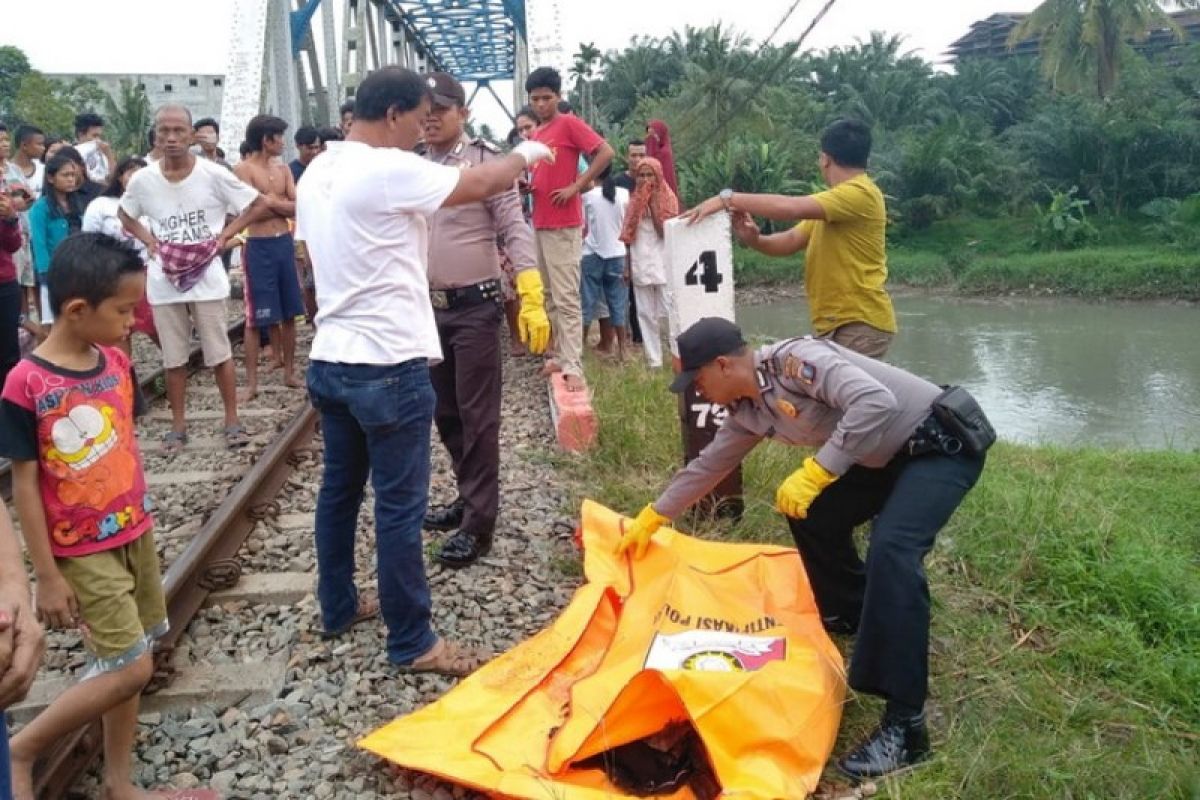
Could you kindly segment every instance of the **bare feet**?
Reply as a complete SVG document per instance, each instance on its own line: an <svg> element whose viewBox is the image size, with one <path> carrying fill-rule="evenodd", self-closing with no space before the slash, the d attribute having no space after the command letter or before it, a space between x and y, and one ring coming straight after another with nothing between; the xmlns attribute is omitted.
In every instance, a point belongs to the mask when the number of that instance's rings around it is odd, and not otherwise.
<svg viewBox="0 0 1200 800"><path fill-rule="evenodd" d="M569 374L564 376L564 382L568 391L572 392L576 392L584 390L586 386L582 376Z"/></svg>
<svg viewBox="0 0 1200 800"><path fill-rule="evenodd" d="M540 372L543 377L549 377L555 373L563 371L562 370L561 366L555 361L551 359L547 359L543 365Z"/></svg>
<svg viewBox="0 0 1200 800"><path fill-rule="evenodd" d="M510 342L510 355L514 357L524 357L527 353L525 346L518 340L514 340Z"/></svg>
<svg viewBox="0 0 1200 800"><path fill-rule="evenodd" d="M305 388L305 383L293 374L287 374L284 379L285 385L290 388Z"/></svg>
<svg viewBox="0 0 1200 800"><path fill-rule="evenodd" d="M258 390L256 386L252 387L248 386L238 396L238 403L249 403L256 399L258 395Z"/></svg>

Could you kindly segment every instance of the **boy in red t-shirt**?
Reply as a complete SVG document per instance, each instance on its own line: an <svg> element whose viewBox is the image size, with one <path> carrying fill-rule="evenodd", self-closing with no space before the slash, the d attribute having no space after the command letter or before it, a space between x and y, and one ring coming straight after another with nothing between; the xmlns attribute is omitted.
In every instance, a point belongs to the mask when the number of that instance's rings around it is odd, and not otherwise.
<svg viewBox="0 0 1200 800"><path fill-rule="evenodd" d="M36 579L37 614L52 628L79 628L89 655L80 682L65 691L11 740L13 790L15 798L32 798L32 768L35 760L69 733L99 718L104 722L106 798L143 797L131 782L131 754L136 732L139 695L152 673L151 647L169 628L145 480L134 430L135 387L130 362L117 345L128 337L145 287L145 268L136 250L105 234L81 234L67 239L53 255L46 282L56 322L49 337L9 373L0 398L0 454L12 460L13 494Z"/></svg>
<svg viewBox="0 0 1200 800"><path fill-rule="evenodd" d="M543 67L531 72L525 84L531 106L541 122L530 138L550 146L554 159L539 163L532 169L533 222L537 245L538 265L547 294L546 309L551 319L557 356L568 390L577 391L584 388L582 364L583 324L580 293L582 233L583 224L581 191L608 166L614 155L612 147L581 119L571 114L560 114L557 107L561 99L561 76L553 68ZM577 171L580 154L590 157L590 165L583 173Z"/></svg>

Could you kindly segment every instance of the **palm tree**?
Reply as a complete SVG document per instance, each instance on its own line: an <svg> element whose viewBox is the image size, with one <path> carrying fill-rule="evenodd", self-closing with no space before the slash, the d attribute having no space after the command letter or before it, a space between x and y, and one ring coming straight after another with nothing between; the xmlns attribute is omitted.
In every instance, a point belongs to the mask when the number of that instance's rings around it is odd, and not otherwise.
<svg viewBox="0 0 1200 800"><path fill-rule="evenodd" d="M143 89L130 80L121 79L118 97L106 96L104 100L106 129L107 136L117 154L127 155L141 152L145 139L146 132L151 124L151 111L150 104Z"/></svg>
<svg viewBox="0 0 1200 800"><path fill-rule="evenodd" d="M1170 28L1181 40L1184 35L1165 10L1164 6L1197 8L1198 0L1179 0L1167 3L1159 0L1045 0L1011 32L1009 48L1030 37L1040 40L1043 70L1056 88L1080 88L1092 82L1099 98L1108 98L1116 86L1122 61L1127 52L1127 42L1144 40L1153 29Z"/></svg>
<svg viewBox="0 0 1200 800"><path fill-rule="evenodd" d="M575 59L570 73L575 79L575 88L580 97L582 105L581 116L590 121L594 121L594 109L591 100L590 83L595 73L595 68L602 58L602 52L593 43L580 43L579 50L573 57Z"/></svg>

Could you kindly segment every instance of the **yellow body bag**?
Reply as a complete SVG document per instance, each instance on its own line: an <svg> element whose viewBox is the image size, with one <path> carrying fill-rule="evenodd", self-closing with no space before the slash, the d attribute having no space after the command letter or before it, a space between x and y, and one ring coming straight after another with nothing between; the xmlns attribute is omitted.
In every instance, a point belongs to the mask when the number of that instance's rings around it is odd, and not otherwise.
<svg viewBox="0 0 1200 800"><path fill-rule="evenodd" d="M700 800L704 797L799 800L814 790L835 741L846 686L841 656L824 631L798 552L785 547L705 542L665 528L657 532L645 557L637 561L614 554L624 518L588 500L581 515L587 582L551 627L490 662L440 699L369 734L359 745L403 767L429 773L498 797L556 800L595 800L639 796L614 782L612 766L628 748L694 731L716 792L702 792L687 783L654 795L675 800Z"/></svg>

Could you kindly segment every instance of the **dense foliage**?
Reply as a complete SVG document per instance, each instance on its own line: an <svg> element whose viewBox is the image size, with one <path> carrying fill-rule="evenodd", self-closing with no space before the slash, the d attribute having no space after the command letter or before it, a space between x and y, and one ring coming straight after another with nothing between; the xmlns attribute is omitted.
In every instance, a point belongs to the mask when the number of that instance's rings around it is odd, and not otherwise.
<svg viewBox="0 0 1200 800"><path fill-rule="evenodd" d="M887 192L899 229L920 229L958 212L1059 214L1052 204L1075 188L1076 214L1128 215L1160 198L1183 200L1200 190L1200 44L1180 44L1152 62L1131 48L1121 53L1119 82L1112 73L1104 76L1105 97L1096 92L1096 80L1054 86L1035 59L968 59L952 72L937 71L930 63L906 51L902 38L875 32L855 45L818 52L795 52L793 48L759 45L719 24L705 29L688 27L662 40L635 37L625 49L601 55L581 50L575 75L576 97L586 96L585 116L618 143L640 136L648 119L661 118L671 125L685 202L694 202L728 185L744 191L803 191L819 180L816 163L818 133L830 120L848 114L872 124L876 143L871 169ZM1087 240L1086 229L1062 221L1078 234L1079 244ZM1077 77L1089 75L1087 58L1075 68Z"/></svg>

